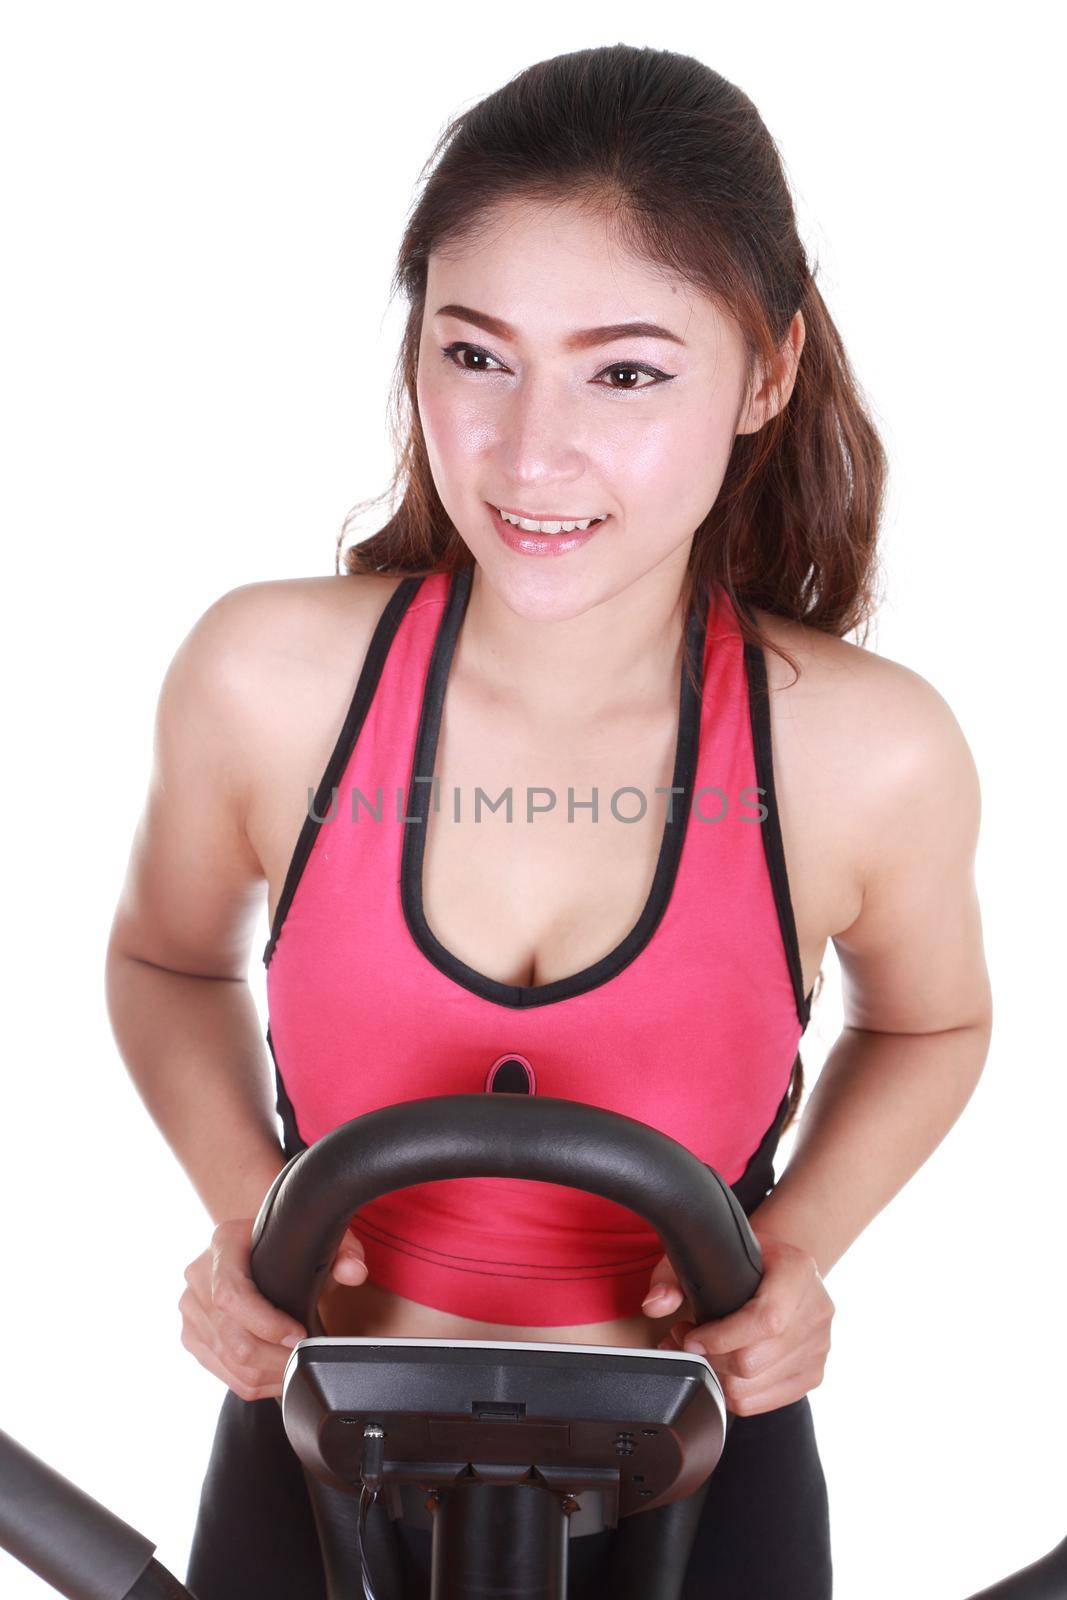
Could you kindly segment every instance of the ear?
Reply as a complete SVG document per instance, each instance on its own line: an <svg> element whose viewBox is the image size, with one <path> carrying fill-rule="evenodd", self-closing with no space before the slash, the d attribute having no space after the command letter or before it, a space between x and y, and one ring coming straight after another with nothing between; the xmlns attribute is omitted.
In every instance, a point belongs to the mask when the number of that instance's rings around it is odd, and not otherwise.
<svg viewBox="0 0 1067 1600"><path fill-rule="evenodd" d="M742 410L736 430L737 434L755 433L785 406L793 390L806 334L802 312L798 309L794 315L786 335L773 362L761 362L755 393Z"/></svg>

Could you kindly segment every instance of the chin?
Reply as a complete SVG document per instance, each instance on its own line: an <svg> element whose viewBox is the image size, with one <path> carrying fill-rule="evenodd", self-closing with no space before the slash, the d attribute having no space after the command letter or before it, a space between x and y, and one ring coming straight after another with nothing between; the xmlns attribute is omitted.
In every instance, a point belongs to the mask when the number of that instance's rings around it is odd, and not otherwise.
<svg viewBox="0 0 1067 1600"><path fill-rule="evenodd" d="M472 551L482 571L481 576L498 600L516 615L530 622L560 622L576 618L615 593L624 585L614 583L602 572L561 571L567 560L529 562L530 570L516 570L515 564L499 560L493 552L486 555Z"/></svg>

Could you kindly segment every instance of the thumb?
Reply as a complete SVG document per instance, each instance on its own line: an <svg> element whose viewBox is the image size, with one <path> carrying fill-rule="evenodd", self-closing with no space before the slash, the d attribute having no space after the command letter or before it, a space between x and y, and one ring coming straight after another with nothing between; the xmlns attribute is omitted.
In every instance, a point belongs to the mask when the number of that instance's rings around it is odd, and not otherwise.
<svg viewBox="0 0 1067 1600"><path fill-rule="evenodd" d="M357 1285L365 1281L368 1272L361 1244L353 1238L350 1232L346 1232L345 1237L338 1249L331 1267L332 1275L344 1284Z"/></svg>
<svg viewBox="0 0 1067 1600"><path fill-rule="evenodd" d="M678 1308L682 1303L684 1298L674 1268L665 1254L653 1269L648 1291L643 1302L643 1309L653 1316L661 1316Z"/></svg>

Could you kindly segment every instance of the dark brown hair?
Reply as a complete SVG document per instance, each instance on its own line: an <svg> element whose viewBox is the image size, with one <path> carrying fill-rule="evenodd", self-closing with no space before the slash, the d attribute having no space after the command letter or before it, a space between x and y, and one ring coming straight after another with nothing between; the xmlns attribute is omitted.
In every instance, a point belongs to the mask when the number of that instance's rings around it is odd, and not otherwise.
<svg viewBox="0 0 1067 1600"><path fill-rule="evenodd" d="M807 332L790 400L757 433L737 435L720 491L694 536L680 604L707 608L714 583L727 591L746 639L783 657L799 676L796 660L763 634L747 608L754 606L840 637L861 628L865 637L875 605L876 547L887 469L885 453L799 238L794 207L776 145L749 97L698 59L675 52L617 44L559 55L531 66L448 123L423 168L421 193L404 231L391 285L410 305L389 403L395 467L388 490L350 510L337 541L338 572L343 544L356 513L388 497L398 508L381 529L344 551L344 572L405 574L450 571L470 563L470 552L443 508L433 481L418 413L416 378L430 252L478 237L495 205L516 200L574 207L606 220L629 251L681 278L737 322L747 353L746 393L775 359L798 308ZM795 1079L786 1125L795 1118L803 1091L802 1068Z"/></svg>

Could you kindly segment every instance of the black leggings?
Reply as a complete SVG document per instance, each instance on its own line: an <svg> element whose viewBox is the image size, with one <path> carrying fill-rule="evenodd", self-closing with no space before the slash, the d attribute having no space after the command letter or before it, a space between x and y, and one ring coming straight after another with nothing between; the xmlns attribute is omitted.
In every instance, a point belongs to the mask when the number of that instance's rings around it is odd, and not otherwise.
<svg viewBox="0 0 1067 1600"><path fill-rule="evenodd" d="M721 1461L712 1476L686 1573L682 1600L831 1600L832 1574L827 1492L807 1397L774 1411L734 1419ZM285 1435L280 1405L273 1399L246 1402L226 1390L200 1501L186 1581L198 1600L325 1600L326 1590L318 1538L302 1468ZM570 1538L568 1559L570 1600L602 1600L598 1582L612 1530ZM430 1532L398 1523L412 1600L426 1600L429 1590Z"/></svg>

